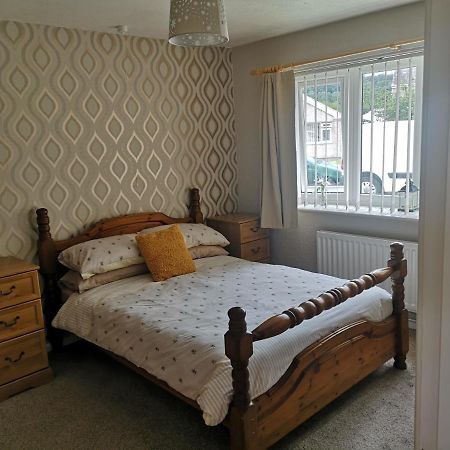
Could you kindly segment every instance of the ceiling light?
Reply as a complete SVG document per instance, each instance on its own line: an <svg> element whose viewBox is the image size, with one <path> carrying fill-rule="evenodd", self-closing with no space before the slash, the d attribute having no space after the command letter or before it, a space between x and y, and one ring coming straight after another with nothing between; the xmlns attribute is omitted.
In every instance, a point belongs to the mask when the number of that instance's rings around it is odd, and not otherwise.
<svg viewBox="0 0 450 450"><path fill-rule="evenodd" d="M229 40L227 25L223 0L171 0L170 11L169 34L169 43L185 47L210 46L226 44Z"/></svg>

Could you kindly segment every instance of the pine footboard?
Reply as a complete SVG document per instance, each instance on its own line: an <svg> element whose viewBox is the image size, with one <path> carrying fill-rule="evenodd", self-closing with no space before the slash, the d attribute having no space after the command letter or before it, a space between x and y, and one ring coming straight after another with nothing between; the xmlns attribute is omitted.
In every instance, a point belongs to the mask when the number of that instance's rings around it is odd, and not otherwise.
<svg viewBox="0 0 450 450"><path fill-rule="evenodd" d="M394 356L395 368L405 369L408 349L408 314L404 304L404 281L407 271L407 264L403 254L403 244L393 243L391 247L391 257L386 268L379 269L305 302L265 321L251 332L247 331L244 310L238 307L229 310L229 330L225 336L225 351L232 364L233 398L230 408L228 425L230 430L231 446L232 450L260 450L269 447ZM339 304L384 281L390 277L392 281L393 314L382 322L371 322L363 320L341 328L313 344L296 356L286 373L270 390L255 399L250 400L248 363L253 351L253 343L259 340L270 339Z"/></svg>

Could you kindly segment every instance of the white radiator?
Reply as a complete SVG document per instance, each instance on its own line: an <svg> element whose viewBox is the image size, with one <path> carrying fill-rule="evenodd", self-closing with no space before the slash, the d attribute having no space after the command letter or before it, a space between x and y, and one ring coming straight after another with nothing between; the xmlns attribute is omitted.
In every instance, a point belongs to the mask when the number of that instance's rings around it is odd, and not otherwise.
<svg viewBox="0 0 450 450"><path fill-rule="evenodd" d="M350 279L358 277L377 268L385 267L389 256L390 250L389 245L396 239L385 239L325 231L317 231L317 250L318 272L345 279ZM405 281L405 303L408 310L415 313L417 309L418 279L418 244L414 242L402 241L405 246L404 251L408 266L408 274ZM390 291L390 279L379 286Z"/></svg>

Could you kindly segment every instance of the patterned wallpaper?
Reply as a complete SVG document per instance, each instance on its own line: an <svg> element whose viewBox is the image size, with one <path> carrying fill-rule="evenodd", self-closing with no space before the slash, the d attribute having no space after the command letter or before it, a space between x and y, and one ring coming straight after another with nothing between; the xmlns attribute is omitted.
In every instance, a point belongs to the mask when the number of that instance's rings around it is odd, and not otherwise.
<svg viewBox="0 0 450 450"><path fill-rule="evenodd" d="M38 207L48 207L54 237L61 239L70 236L100 218L141 211L161 211L174 216L185 216L189 187L200 187L204 214L209 215L233 211L237 205L236 182L236 160L231 59L230 50L218 48L186 49L169 45L165 41L3 21L0 28L0 254L12 254L31 259L36 252L34 210Z"/></svg>

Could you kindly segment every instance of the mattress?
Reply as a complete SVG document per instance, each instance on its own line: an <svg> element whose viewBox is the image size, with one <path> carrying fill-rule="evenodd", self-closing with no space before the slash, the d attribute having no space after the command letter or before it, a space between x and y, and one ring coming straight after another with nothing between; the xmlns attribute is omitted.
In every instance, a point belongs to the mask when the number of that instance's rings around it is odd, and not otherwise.
<svg viewBox="0 0 450 450"><path fill-rule="evenodd" d="M346 281L332 277L283 266L254 263L228 256L219 256L195 260L197 272L160 282L152 282L148 273L101 286L80 294L74 294L66 301L53 321L54 326L71 332L126 359L161 380L185 396L197 402L203 412L206 425L218 425L226 416L232 395L231 364L224 352L224 337L228 324L227 310L232 307L240 306L247 310L248 329L252 330L269 317L342 284ZM256 398L274 385L286 371L295 356L311 344L337 329L362 319L378 322L386 319L392 312L391 294L380 288L375 287L327 311L278 336L254 343L254 353L249 362L250 386L251 397Z"/></svg>

